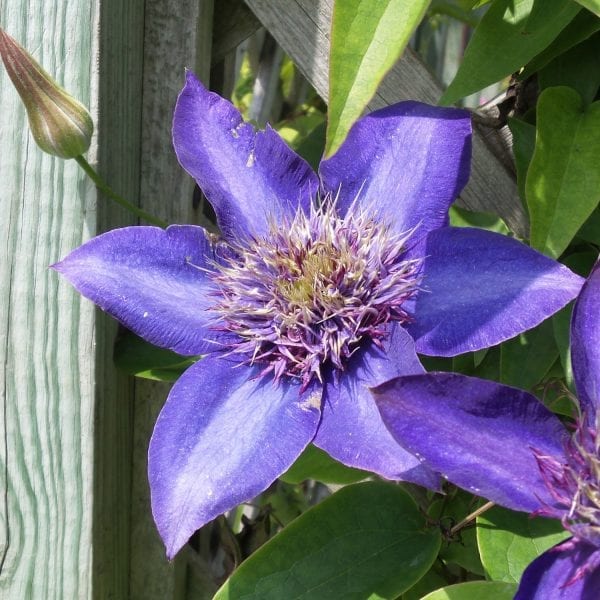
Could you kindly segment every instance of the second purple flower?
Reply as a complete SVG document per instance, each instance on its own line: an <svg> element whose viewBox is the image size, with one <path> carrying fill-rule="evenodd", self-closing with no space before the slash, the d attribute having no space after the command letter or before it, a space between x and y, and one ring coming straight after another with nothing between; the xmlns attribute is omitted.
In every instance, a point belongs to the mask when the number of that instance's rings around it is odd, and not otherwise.
<svg viewBox="0 0 600 600"><path fill-rule="evenodd" d="M446 357L495 345L534 326L564 306L578 293L583 281L566 268L510 238L480 230L448 228L448 209L469 178L471 121L467 112L406 102L369 114L355 125L338 153L320 164L319 176L270 129L256 133L229 102L208 91L189 73L175 110L173 137L179 162L195 179L215 209L223 239L216 243L200 226L132 227L106 233L88 242L55 266L79 291L147 341L185 355L207 354L177 380L158 419L149 450L149 472L154 516L170 557L206 522L261 492L290 467L311 441L344 464L435 488L439 478L399 445L385 427L368 389L396 377L424 371L415 352Z"/></svg>

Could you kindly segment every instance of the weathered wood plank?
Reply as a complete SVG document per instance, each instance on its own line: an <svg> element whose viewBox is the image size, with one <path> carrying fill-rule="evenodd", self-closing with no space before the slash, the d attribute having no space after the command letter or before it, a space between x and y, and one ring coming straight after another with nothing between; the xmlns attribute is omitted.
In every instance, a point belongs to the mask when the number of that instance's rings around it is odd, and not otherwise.
<svg viewBox="0 0 600 600"><path fill-rule="evenodd" d="M195 210L193 203L194 182L178 164L171 142L171 122L176 99L184 83L185 67L192 68L207 84L210 67L213 15L213 0L146 0L145 7L143 94L140 189L141 207L171 223L205 223L200 207ZM158 535L151 513L147 469L148 444L156 419L170 388L167 384L138 379L135 382L135 396L132 463L132 493L131 514L132 530L130 599L182 599L187 597L188 570L192 568L183 552L171 564L166 559L164 546ZM216 590L210 579L206 579L204 595L196 594L195 599L211 598Z"/></svg>
<svg viewBox="0 0 600 600"><path fill-rule="evenodd" d="M91 597L96 598L128 598L130 582L131 526L130 506L131 502L133 415L133 383L130 378L116 370L112 358L114 340L117 330L116 322L98 310L96 314L97 342L95 353L97 382L94 439L94 464L93 587ZM98 136L97 169L113 189L134 203L140 203L140 158L143 44L144 0L121 2L117 0L101 0L99 25L90 31L99 37L91 42L97 46L99 71L96 94L91 101L96 105ZM97 206L98 227L91 234L134 223L135 219L129 213L101 197Z"/></svg>
<svg viewBox="0 0 600 600"><path fill-rule="evenodd" d="M297 65L326 102L328 97L328 68L329 34L333 0L282 0L276 3L265 0L245 0L255 14ZM461 195L459 204L472 210L495 213L502 217L513 231L523 238L527 236L527 218L520 201L514 177L496 157L475 128L472 174L470 181ZM436 104L441 94L441 88L415 53L408 49L386 77L369 106L371 110L407 99L414 99Z"/></svg>
<svg viewBox="0 0 600 600"><path fill-rule="evenodd" d="M34 143L27 126L24 109L0 63L0 171L2 215L0 227L0 439L0 597L9 599L34 598L55 599L92 597L92 518L95 358L94 312L92 304L84 301L48 267L78 245L95 230L94 191L75 164L44 155ZM30 0L24 3L0 3L0 24L31 51L56 78L86 104L94 95L96 59L91 41L97 18L98 1L84 2Z"/></svg>
<svg viewBox="0 0 600 600"><path fill-rule="evenodd" d="M240 0L219 0L218 9L214 11L213 28L213 44L211 54L211 61L213 65L221 61L230 53L235 51L238 45L248 38L261 26L260 22L249 8Z"/></svg>

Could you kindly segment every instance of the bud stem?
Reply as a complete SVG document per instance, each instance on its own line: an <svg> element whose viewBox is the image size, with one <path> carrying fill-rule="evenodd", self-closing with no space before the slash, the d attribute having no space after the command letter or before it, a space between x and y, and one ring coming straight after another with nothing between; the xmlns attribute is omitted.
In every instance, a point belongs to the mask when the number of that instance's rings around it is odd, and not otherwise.
<svg viewBox="0 0 600 600"><path fill-rule="evenodd" d="M156 225L162 228L166 228L168 223L156 217L137 207L113 191L101 178L82 155L80 155L74 158L83 170L94 183L99 191L101 191L104 195L135 215L149 223Z"/></svg>

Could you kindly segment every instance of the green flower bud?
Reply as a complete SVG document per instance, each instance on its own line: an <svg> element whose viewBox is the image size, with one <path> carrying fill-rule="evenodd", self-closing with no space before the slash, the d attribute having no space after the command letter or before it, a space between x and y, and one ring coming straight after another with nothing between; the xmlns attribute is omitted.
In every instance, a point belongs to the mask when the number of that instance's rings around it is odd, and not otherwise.
<svg viewBox="0 0 600 600"><path fill-rule="evenodd" d="M0 54L8 73L26 108L30 127L35 141L44 152L64 158L73 158L84 153L89 147L93 131L93 124L90 114L84 106L73 98L53 80L34 58L11 37L0 28Z"/></svg>

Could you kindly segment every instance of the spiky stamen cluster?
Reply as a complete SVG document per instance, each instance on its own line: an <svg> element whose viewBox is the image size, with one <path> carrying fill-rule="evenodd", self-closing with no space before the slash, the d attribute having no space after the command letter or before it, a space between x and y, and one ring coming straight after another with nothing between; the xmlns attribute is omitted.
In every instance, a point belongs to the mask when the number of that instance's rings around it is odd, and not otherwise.
<svg viewBox="0 0 600 600"><path fill-rule="evenodd" d="M600 413L596 420L596 427L591 427L583 418L578 424L573 434L565 444L565 459L561 460L556 458L535 453L540 470L547 486L556 502L555 506L548 506L541 510L539 514L561 519L563 526L575 536L600 548L600 436L597 429L600 424Z"/></svg>
<svg viewBox="0 0 600 600"><path fill-rule="evenodd" d="M271 224L269 234L234 248L234 258L228 258L213 277L220 297L214 309L223 328L238 337L230 352L245 355L247 364L264 364L263 374L271 373L276 380L284 376L300 377L305 386L315 377L322 379L321 365L328 363L339 370L366 337L379 344L386 333L386 324L392 321L406 322L410 319L402 304L418 290L418 272L420 261L406 258L406 245L411 233L400 235L394 233L384 224L373 219L364 210L352 209L343 219L338 216L332 202L328 201L306 213L299 211L290 222Z"/></svg>

